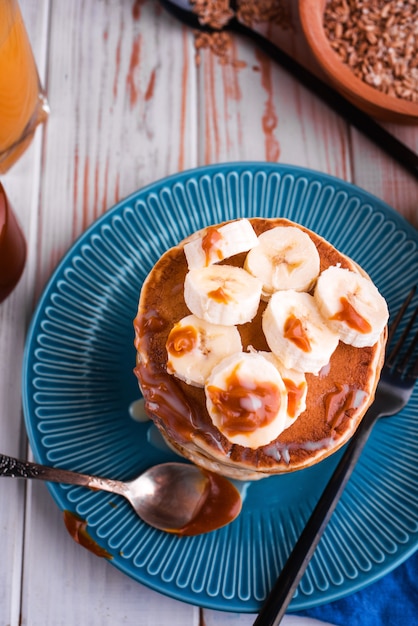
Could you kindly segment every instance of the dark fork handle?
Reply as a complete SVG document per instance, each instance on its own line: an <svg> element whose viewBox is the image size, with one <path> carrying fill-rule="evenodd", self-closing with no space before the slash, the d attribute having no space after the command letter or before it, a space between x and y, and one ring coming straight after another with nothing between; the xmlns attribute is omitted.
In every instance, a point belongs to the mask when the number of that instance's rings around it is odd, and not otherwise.
<svg viewBox="0 0 418 626"><path fill-rule="evenodd" d="M277 626L281 621L316 548L359 458L368 438L377 419L384 414L384 410L380 402L376 401L368 410L360 424L355 434L350 441L341 459L323 492L306 525L286 562L276 582L268 596L253 626Z"/></svg>

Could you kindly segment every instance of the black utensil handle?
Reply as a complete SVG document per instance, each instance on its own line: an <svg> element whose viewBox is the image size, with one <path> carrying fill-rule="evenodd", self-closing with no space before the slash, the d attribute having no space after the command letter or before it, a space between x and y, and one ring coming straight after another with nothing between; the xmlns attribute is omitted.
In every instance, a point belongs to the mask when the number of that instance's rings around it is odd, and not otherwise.
<svg viewBox="0 0 418 626"><path fill-rule="evenodd" d="M377 417L381 414L378 407L372 405L364 417L355 434L349 443L343 455L295 545L253 625L254 626L278 626L282 619L325 529L350 477L370 434Z"/></svg>
<svg viewBox="0 0 418 626"><path fill-rule="evenodd" d="M311 72L265 37L234 19L228 25L234 32L253 39L261 50L262 50L298 79L300 83L316 95L326 104L371 140L418 179L418 155L386 130L377 122L346 99L338 92Z"/></svg>

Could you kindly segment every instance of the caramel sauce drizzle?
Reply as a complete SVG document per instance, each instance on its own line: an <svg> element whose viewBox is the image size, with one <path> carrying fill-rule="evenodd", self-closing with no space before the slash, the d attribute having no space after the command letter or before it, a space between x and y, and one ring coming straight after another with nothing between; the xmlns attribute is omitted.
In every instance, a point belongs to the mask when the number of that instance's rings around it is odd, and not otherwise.
<svg viewBox="0 0 418 626"><path fill-rule="evenodd" d="M208 392L213 403L221 417L223 430L231 436L246 432L251 432L270 423L275 417L280 409L281 399L280 392L275 384L264 382L252 383L247 387L243 381L238 375L239 366L236 366L226 381L226 390L213 386L208 386Z"/></svg>
<svg viewBox="0 0 418 626"><path fill-rule="evenodd" d="M162 318L156 310L150 310L134 319L134 327L136 336L134 344L136 349L138 350L139 343L143 340L149 341L150 336L155 333L157 333L162 330L167 326L167 321Z"/></svg>
<svg viewBox="0 0 418 626"><path fill-rule="evenodd" d="M192 351L198 345L198 334L195 328L191 326L185 326L175 325L168 336L167 345L167 349L168 353L173 354L180 357L181 356Z"/></svg>
<svg viewBox="0 0 418 626"><path fill-rule="evenodd" d="M190 536L208 532L220 528L234 520L241 511L242 501L240 494L234 485L228 480L222 476L206 471L202 470L209 480L208 488L202 505L195 517L186 525L181 529L174 533L183 536Z"/></svg>
<svg viewBox="0 0 418 626"><path fill-rule="evenodd" d="M311 352L311 347L309 339L304 329L301 321L294 315L290 315L287 319L284 326L284 337L288 339L294 343L298 348L305 352Z"/></svg>
<svg viewBox="0 0 418 626"><path fill-rule="evenodd" d="M181 389L172 376L166 372L166 354L163 354L161 364L137 362L134 372L141 383L141 388L145 403L145 410L147 414L155 416L154 408L158 406L158 413L161 417L155 420L156 424L170 431L176 432L183 443L190 441L193 432L197 425L197 415L190 405ZM162 330L167 326L167 322L155 310L150 310L144 315L140 315L135 319L134 324L137 336L137 350L140 350L141 344L145 344L145 348L141 352L148 353L148 345L152 340L154 333Z"/></svg>
<svg viewBox="0 0 418 626"><path fill-rule="evenodd" d="M219 260L222 260L222 255L221 251L218 246L219 242L222 240L222 236L220 232L214 227L208 227L207 231L202 239L202 249L205 254L206 265L207 267L210 263L212 255L217 255Z"/></svg>
<svg viewBox="0 0 418 626"><path fill-rule="evenodd" d="M339 427L343 421L344 417L350 417L350 412L356 408L358 404L358 394L360 390L356 387L352 387L346 384L342 384L336 383L336 389L325 396L326 418L332 429L335 429Z"/></svg>
<svg viewBox="0 0 418 626"><path fill-rule="evenodd" d="M296 385L291 379L283 379L288 395L288 414L291 418L295 417L297 410L304 393L307 384L303 381L300 385Z"/></svg>
<svg viewBox="0 0 418 626"><path fill-rule="evenodd" d="M165 371L161 371L158 367L153 367L139 363L134 370L137 376L140 372L141 388L145 401L145 409L147 413L155 416L155 407L158 407L158 418L155 419L156 424L162 426L167 430L176 433L176 439L181 442L185 443L190 441L194 430L196 426L196 417L194 412L181 389L172 378Z"/></svg>
<svg viewBox="0 0 418 626"><path fill-rule="evenodd" d="M357 312L353 306L346 297L341 297L340 300L342 307L342 309L329 319L331 320L342 321L346 323L349 327L360 333L365 334L370 333L372 329L370 323Z"/></svg>
<svg viewBox="0 0 418 626"><path fill-rule="evenodd" d="M212 299L219 303L227 304L232 300L230 296L225 289L221 286L216 289L209 292L208 291L208 296Z"/></svg>

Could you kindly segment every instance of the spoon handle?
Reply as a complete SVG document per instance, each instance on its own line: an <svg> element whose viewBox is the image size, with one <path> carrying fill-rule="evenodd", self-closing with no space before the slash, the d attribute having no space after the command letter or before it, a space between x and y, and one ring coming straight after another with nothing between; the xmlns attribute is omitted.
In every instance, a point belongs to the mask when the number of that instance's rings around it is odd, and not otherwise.
<svg viewBox="0 0 418 626"><path fill-rule="evenodd" d="M6 455L0 454L0 477L5 477L35 479L46 481L84 486L89 488L124 494L126 490L124 483L114 480L105 479L64 469L51 467L32 462L20 460Z"/></svg>

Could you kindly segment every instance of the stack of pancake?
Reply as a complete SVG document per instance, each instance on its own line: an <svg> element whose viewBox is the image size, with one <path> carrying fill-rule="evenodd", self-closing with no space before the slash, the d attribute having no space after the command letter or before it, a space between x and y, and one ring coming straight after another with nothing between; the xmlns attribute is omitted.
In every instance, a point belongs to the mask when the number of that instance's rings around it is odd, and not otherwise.
<svg viewBox="0 0 418 626"><path fill-rule="evenodd" d="M221 349L233 354L219 354L220 362L256 358L253 369L256 380L259 358L267 361L266 371L277 369L282 380L287 376L282 372L297 370L306 382L303 401L297 414L290 415L291 394L282 389L266 409L265 401L266 379L262 381L264 395L251 398L253 409L248 409L248 384L243 393L239 393L239 376L229 376L229 386L217 391L218 402L214 400L213 390L220 379L211 374L220 368L217 362L207 373L202 366L202 345L195 367L191 366L186 374L181 366L183 355L193 360L193 350L188 344L188 336L178 324L183 320L196 319L195 302L185 290L186 277L196 274L200 281L200 272L218 266L236 267L248 273L248 282L266 280L252 274L253 270L248 260L249 249L223 257L219 233L227 223L209 227L192 235L164 253L152 269L142 287L137 314L134 322L137 363L135 370L144 399L147 413L157 426L167 443L180 454L201 467L234 479L251 480L308 467L335 452L351 437L373 399L383 362L386 338L387 307L371 280L357 264L315 233L283 218L249 218L255 239L268 231L283 233L283 229L297 229L309 238L319 259L317 274L302 290L313 303L316 298L322 326L334 336L335 344L320 366L308 367L309 346L302 346L301 359L289 361L267 332L267 312L274 300L283 301L292 290L262 285L257 308L250 320L221 317L203 322L225 328L225 338L230 333L229 326L239 333L240 346L225 341ZM355 281L367 281L366 290L376 301L371 303L371 320L363 319L369 313L356 315L367 327L354 330L360 340L345 339L345 331L338 336L338 326L347 321L342 314L334 315L326 311L329 286L320 288L320 280L326 281L328 268L349 274ZM277 417L279 434L257 438L257 431ZM192 266L200 263L195 253L191 259L189 250L201 242L202 246L202 268ZM245 394L246 412L237 415L231 399L241 401ZM295 353L300 341L291 336L290 353ZM245 306L233 302L229 310L233 315ZM173 342L173 331L180 328L181 342ZM300 265L297 261L290 268L290 275ZM259 417L257 406L261 403L264 413ZM219 301L220 288L203 295L216 293ZM332 289L338 291L339 283L332 282ZM253 241L247 245L256 248L258 244ZM178 360L172 353L179 349ZM186 325L187 332L196 330ZM203 319L206 314L197 312Z"/></svg>

